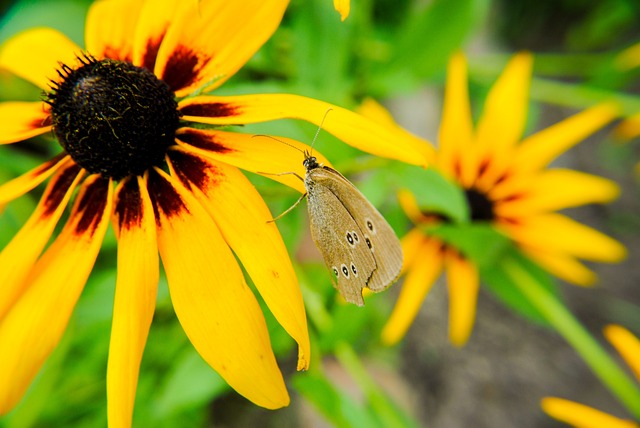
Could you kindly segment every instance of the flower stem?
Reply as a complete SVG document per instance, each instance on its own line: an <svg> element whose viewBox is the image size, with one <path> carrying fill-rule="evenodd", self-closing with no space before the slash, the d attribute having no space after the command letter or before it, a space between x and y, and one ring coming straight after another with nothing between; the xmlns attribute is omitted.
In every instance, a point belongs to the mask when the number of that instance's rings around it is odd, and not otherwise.
<svg viewBox="0 0 640 428"><path fill-rule="evenodd" d="M555 329L577 352L606 387L616 396L636 419L640 419L640 389L615 362L611 357L557 298L531 275L523 266L511 257L504 261L503 268L517 286L545 317Z"/></svg>

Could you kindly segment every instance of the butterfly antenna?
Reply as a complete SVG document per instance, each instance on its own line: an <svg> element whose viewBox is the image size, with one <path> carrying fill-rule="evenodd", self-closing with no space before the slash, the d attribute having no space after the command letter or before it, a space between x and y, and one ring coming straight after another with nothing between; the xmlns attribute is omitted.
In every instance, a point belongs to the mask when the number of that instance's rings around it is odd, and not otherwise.
<svg viewBox="0 0 640 428"><path fill-rule="evenodd" d="M286 145L295 149L303 153L304 154L305 152L301 149L291 144L277 138L270 135L262 134L256 134L251 136L251 138L258 137L266 137Z"/></svg>
<svg viewBox="0 0 640 428"><path fill-rule="evenodd" d="M311 144L311 153L310 151L309 156L311 155L313 148L314 145L322 128L326 118L327 118L328 113L334 109L330 108L325 112L325 113L317 130Z"/></svg>

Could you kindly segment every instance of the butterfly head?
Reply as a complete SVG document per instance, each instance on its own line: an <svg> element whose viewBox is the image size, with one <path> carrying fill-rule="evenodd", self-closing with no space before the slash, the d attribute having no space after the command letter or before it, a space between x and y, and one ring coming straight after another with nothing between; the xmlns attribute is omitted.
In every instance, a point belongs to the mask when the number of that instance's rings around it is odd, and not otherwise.
<svg viewBox="0 0 640 428"><path fill-rule="evenodd" d="M310 152L305 151L305 158L303 161L303 165L307 171L313 170L314 169L320 166L315 156L312 156Z"/></svg>

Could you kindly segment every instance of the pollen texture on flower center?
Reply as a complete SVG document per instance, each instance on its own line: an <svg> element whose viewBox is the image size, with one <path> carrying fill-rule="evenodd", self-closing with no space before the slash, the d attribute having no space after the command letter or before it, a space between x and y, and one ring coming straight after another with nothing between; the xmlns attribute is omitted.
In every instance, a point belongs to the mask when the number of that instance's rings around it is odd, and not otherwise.
<svg viewBox="0 0 640 428"><path fill-rule="evenodd" d="M494 207L492 201L488 199L486 195L474 189L469 189L464 192L470 209L471 219L474 221L491 221L495 219Z"/></svg>
<svg viewBox="0 0 640 428"><path fill-rule="evenodd" d="M65 65L59 71L62 80L56 83L46 102L50 105L54 131L60 143L68 154L81 166L91 173L97 173L117 180L128 175L139 175L149 168L162 162L168 147L174 143L174 135L179 123L179 115L174 95L169 86L149 71L126 62L106 59L81 58L82 65L75 70Z"/></svg>

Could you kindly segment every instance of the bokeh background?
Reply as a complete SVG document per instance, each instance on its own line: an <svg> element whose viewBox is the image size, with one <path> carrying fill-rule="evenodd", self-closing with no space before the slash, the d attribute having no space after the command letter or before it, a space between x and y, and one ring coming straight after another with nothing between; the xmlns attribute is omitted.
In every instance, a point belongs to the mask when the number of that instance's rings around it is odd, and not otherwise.
<svg viewBox="0 0 640 428"><path fill-rule="evenodd" d="M626 413L569 346L553 331L535 324L504 307L489 291L481 290L474 333L465 348L454 348L447 340L447 293L443 282L435 285L405 340L398 347L383 347L378 336L402 285L398 283L385 293L368 298L365 308L343 305L335 296L330 279L309 236L306 209L302 205L277 223L296 265L309 317L313 350L312 370L296 374L294 344L273 319L269 319L271 338L292 396L292 405L279 411L262 410L233 392L195 353L173 314L165 279L161 280L157 309L142 365L134 421L134 426L174 427L265 427L388 426L387 420L410 426L446 427L561 427L540 410L539 399L547 395L567 397L623 417ZM475 113L479 113L484 97L512 53L528 49L535 57L527 135L607 98L621 101L626 114L640 111L640 70L619 70L613 65L617 54L640 39L640 2L629 0L354 0L350 17L342 23L330 0L293 0L280 29L243 70L223 87L219 94L282 92L301 94L355 109L366 96L384 103L403 127L433 142L437 141L447 60L453 51L462 50L469 56L471 93ZM116 270L116 242L111 231L64 338L18 409L0 420L0 427L106 426L105 375ZM615 123L575 147L555 164L611 178L622 186L621 198L608 206L587 206L568 211L569 215L622 241L629 250L628 260L616 265L590 265L601 276L597 287L586 289L559 283L566 304L600 341L602 326L613 321L640 333L640 203L637 172L638 141L622 143L611 136ZM322 132L315 145L381 209L401 237L411 227L398 206L388 162L365 155ZM42 25L58 28L82 46L84 19L90 0L1 0L0 5L0 43L25 28ZM21 174L61 149L47 136L11 147L0 147L0 183ZM0 217L0 247L4 247L31 212L37 201L37 191L13 202ZM290 120L243 127L242 132L281 135L310 143L317 128ZM288 188L261 177L250 176L277 216L300 196ZM35 100L42 94L25 82L0 70L0 100Z"/></svg>

